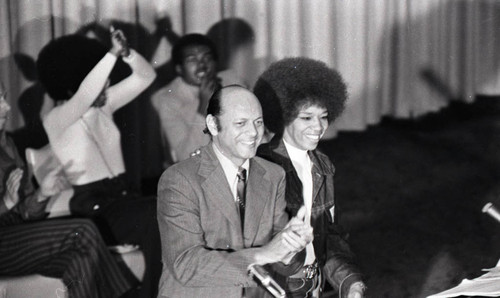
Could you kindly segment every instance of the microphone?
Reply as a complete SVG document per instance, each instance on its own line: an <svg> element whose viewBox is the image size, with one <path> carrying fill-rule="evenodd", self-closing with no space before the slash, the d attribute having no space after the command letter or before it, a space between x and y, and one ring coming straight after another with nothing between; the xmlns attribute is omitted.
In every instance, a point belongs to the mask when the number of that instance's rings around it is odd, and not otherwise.
<svg viewBox="0 0 500 298"><path fill-rule="evenodd" d="M500 213L496 208L491 202L486 203L482 209L482 212L485 213L489 214L492 217L499 222L500 222Z"/></svg>
<svg viewBox="0 0 500 298"><path fill-rule="evenodd" d="M249 266L249 273L248 273L251 277L255 277L266 289L269 292L276 298L285 298L286 294L284 290L269 274L262 266L253 264Z"/></svg>

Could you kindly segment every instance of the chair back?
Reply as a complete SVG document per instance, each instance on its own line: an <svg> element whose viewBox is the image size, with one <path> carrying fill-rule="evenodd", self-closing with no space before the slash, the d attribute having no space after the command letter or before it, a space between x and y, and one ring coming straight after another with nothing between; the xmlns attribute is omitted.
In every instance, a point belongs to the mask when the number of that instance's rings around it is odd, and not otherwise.
<svg viewBox="0 0 500 298"><path fill-rule="evenodd" d="M53 153L49 145L47 145L39 149L27 148L25 153L28 167L28 169L34 176L39 185L40 185L49 172L58 167L60 164L58 160ZM65 216L70 215L69 202L74 193L74 191L65 175L62 169L59 174L63 179L61 180L65 186L64 190L57 194L51 197L46 209L49 214L49 218Z"/></svg>

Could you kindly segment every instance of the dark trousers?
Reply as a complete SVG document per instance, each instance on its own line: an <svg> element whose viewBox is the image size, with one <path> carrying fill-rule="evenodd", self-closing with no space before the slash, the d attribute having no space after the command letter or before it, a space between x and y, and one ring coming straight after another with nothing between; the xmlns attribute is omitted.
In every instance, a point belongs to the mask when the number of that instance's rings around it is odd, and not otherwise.
<svg viewBox="0 0 500 298"><path fill-rule="evenodd" d="M51 219L41 221L10 226L0 228L0 275L9 276L16 276L32 274L37 274L62 279L69 292L69 297L85 298L94 297L118 297L131 287L135 280L133 275L121 269L109 251L94 223L87 219Z"/></svg>
<svg viewBox="0 0 500 298"><path fill-rule="evenodd" d="M156 297L162 267L161 262L161 247L158 226L156 218L156 197L140 197L129 192L122 176L111 179L107 179L80 186L74 186L75 193L70 202L71 213L77 216L91 217L97 225L108 245L123 244L135 244L139 246L144 254L146 266L145 273L140 290L139 297L149 298Z"/></svg>

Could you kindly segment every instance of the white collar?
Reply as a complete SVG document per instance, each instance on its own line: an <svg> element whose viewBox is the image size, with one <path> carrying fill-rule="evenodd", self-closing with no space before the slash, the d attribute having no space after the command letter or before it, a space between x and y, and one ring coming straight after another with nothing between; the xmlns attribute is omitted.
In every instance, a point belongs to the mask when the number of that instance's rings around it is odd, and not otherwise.
<svg viewBox="0 0 500 298"><path fill-rule="evenodd" d="M221 165L226 176L227 182L228 180L229 185L233 185L234 182L237 176L238 170L238 166L237 166L227 157L222 153L214 143L212 143L212 146L214 150L215 154ZM248 159L240 166L247 170L247 178L249 174L249 159Z"/></svg>
<svg viewBox="0 0 500 298"><path fill-rule="evenodd" d="M308 150L303 150L296 147L290 144L283 139L284 144L289 156L292 161L295 161L301 163L307 162L309 160Z"/></svg>

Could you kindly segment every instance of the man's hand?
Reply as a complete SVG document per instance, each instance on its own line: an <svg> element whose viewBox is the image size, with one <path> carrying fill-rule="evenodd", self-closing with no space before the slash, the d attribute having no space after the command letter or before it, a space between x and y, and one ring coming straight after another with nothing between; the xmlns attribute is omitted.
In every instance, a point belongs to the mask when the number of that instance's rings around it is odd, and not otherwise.
<svg viewBox="0 0 500 298"><path fill-rule="evenodd" d="M210 76L206 76L202 78L202 79L199 91L199 101L200 101L198 109L198 113L202 115L202 116L206 116L206 112L208 105L210 99L214 92L219 88L221 88L221 82L220 78L214 76L208 77Z"/></svg>
<svg viewBox="0 0 500 298"><path fill-rule="evenodd" d="M306 245L310 243L313 239L313 230L309 223L304 222L305 216L307 211L305 206L302 206L298 211L295 217L291 219L285 228L286 233L284 234L284 238L286 241L288 246L296 248L292 252L296 253L304 249Z"/></svg>
<svg viewBox="0 0 500 298"><path fill-rule="evenodd" d="M130 54L130 50L125 36L121 30L116 30L111 26L110 30L111 32L111 39L112 47L110 51L110 52L116 56L120 55L124 57L128 57Z"/></svg>
<svg viewBox="0 0 500 298"><path fill-rule="evenodd" d="M19 168L17 168L10 173L6 183L6 191L4 195L4 202L7 208L10 209L16 205L19 201L19 196L18 192L20 187L20 183L23 176L23 170Z"/></svg>

